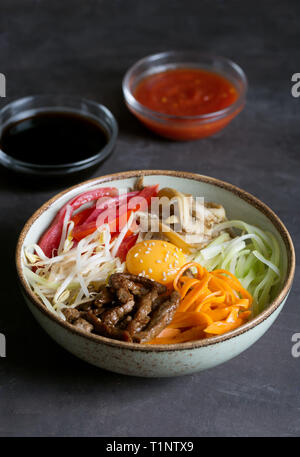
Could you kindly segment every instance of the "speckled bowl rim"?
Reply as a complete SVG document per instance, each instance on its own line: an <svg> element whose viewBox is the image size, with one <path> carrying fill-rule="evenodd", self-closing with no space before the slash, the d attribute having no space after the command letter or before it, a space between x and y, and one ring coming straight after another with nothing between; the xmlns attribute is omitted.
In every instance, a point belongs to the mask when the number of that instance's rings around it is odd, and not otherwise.
<svg viewBox="0 0 300 457"><path fill-rule="evenodd" d="M231 184L218 179L194 173L178 171L162 170L133 170L106 175L88 180L71 187L61 192L53 197L41 206L27 221L21 232L17 243L16 252L16 266L19 279L23 290L33 305L46 316L60 326L76 335L93 342L131 351L156 352L162 352L188 350L195 349L208 346L226 341L245 333L252 329L265 320L276 310L287 296L292 285L295 269L295 251L291 237L287 229L277 215L266 205L257 198L245 191ZM22 268L22 248L24 240L33 223L58 199L69 192L83 185L103 184L111 181L132 178L142 176L148 176L163 175L198 181L222 188L234 194L263 213L277 229L286 247L287 253L287 272L285 281L280 292L267 308L256 317L250 321L236 329L222 335L211 337L208 339L184 343L165 345L144 345L119 341L86 332L77 328L63 320L48 310L32 291L25 279Z"/></svg>

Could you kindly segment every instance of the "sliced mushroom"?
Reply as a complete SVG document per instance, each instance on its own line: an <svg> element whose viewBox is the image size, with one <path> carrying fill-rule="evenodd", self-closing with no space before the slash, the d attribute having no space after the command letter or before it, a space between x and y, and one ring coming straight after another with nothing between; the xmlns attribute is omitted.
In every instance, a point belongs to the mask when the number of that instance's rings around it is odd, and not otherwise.
<svg viewBox="0 0 300 457"><path fill-rule="evenodd" d="M192 195L182 193L175 189L169 188L162 188L158 194L160 198L164 197L169 199L169 208L165 208L161 215L162 219L160 223L160 231L173 243L188 252L192 248L197 248L205 246L213 237L212 230L215 224L219 223L226 220L225 210L222 205L218 205L212 202L205 203L197 201ZM171 212L170 205L177 210L177 213ZM173 229L176 224L180 224L180 230ZM164 214L167 215L164 219Z"/></svg>
<svg viewBox="0 0 300 457"><path fill-rule="evenodd" d="M167 225L162 222L159 222L159 230L164 236L166 238L172 243L183 250L184 252L189 253L191 248L192 248L191 244L187 243L183 237L178 233L173 230Z"/></svg>

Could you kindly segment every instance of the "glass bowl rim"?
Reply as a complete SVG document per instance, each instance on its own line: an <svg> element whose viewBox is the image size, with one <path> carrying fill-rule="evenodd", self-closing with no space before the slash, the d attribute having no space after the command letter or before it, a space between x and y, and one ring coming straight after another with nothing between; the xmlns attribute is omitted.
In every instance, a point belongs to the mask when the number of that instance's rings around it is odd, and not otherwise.
<svg viewBox="0 0 300 457"><path fill-rule="evenodd" d="M4 105L0 110L0 114L4 113L15 104L28 102L38 100L47 100L49 97L55 99L62 100L61 104L51 106L47 106L47 102L45 102L45 107L32 108L33 111L44 110L47 112L59 110L63 108L74 112L81 113L89 118L89 113L73 107L63 106L68 100L87 104L87 105L96 107L107 116L112 131L108 131L102 120L95 115L93 116L104 129L108 138L107 144L94 155L82 160L78 161L61 164L39 164L23 161L15 158L6 153L0 148L0 164L10 169L25 173L32 173L63 172L73 172L85 169L105 159L111 152L116 142L118 134L118 124L114 115L106 106L93 100L70 94L50 93L44 94L36 94L18 98Z"/></svg>
<svg viewBox="0 0 300 457"><path fill-rule="evenodd" d="M126 72L123 78L122 85L123 93L125 100L132 109L155 120L164 121L185 121L189 120L194 121L215 121L234 112L242 106L244 102L248 88L248 83L246 75L242 68L236 63L230 59L222 56L194 51L178 50L171 50L145 56L134 63ZM181 63L180 58L176 62L176 56L182 55L186 54L196 58L208 58L216 60L225 64L226 62L236 72L241 82L242 88L236 101L224 109L205 114L189 116L172 115L153 110L140 103L134 96L130 88L129 83L132 73L142 64L154 62L165 57L169 57L174 56L174 65ZM198 67L202 67L200 63Z"/></svg>

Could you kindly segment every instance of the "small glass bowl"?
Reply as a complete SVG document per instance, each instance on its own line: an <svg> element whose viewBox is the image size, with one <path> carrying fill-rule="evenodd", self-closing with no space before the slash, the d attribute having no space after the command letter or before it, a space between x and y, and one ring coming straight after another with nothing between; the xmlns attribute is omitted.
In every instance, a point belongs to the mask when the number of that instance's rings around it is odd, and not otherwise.
<svg viewBox="0 0 300 457"><path fill-rule="evenodd" d="M131 67L124 76L123 83L123 92L126 104L130 111L145 125L151 130L160 135L169 138L177 140L191 140L210 136L223 129L235 116L241 112L245 104L247 88L247 79L242 69L236 64L227 58L202 54L197 52L175 51L171 51L148 56L140 60ZM137 86L144 78L154 74L177 68L185 68L202 69L215 72L224 77L232 83L236 89L238 94L237 100L226 108L212 113L195 116L182 116L170 115L152 110L138 102L134 96L134 92Z"/></svg>
<svg viewBox="0 0 300 457"><path fill-rule="evenodd" d="M104 106L93 101L70 95L37 95L22 98L12 102L3 107L0 111L0 139L4 129L10 124L36 115L40 113L67 112L71 114L79 114L95 121L103 128L107 135L108 141L104 147L96 154L85 159L76 162L53 165L29 163L21 160L16 159L5 153L0 147L0 163L7 168L20 173L35 176L49 177L70 175L93 167L103 161L112 151L115 145L118 133L118 127L116 119L110 111Z"/></svg>

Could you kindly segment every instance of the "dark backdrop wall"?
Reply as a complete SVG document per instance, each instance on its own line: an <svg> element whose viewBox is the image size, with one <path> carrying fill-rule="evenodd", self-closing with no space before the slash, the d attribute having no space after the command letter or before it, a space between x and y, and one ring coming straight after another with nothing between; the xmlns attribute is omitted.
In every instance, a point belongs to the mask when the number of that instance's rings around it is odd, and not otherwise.
<svg viewBox="0 0 300 457"><path fill-rule="evenodd" d="M0 7L0 71L7 77L7 99L0 99L0 107L18 97L38 93L75 93L103 103L113 111L119 122L120 134L114 153L92 176L129 169L158 168L192 171L213 176L240 186L263 200L283 219L292 235L297 249L300 243L300 167L299 142L300 100L291 96L291 75L300 70L299 24L300 4L296 1L248 1L158 0L147 1L127 0L63 0L2 0ZM1 215L0 234L2 259L0 267L2 273L0 330L7 337L7 357L0 359L0 436L60 435L153 436L232 436L295 436L300 434L300 397L299 388L300 360L291 356L291 335L300 331L299 304L299 271L285 309L268 333L250 349L235 359L210 371L176 379L145 379L131 378L103 371L79 361L52 342L36 323L27 309L17 288L14 261L14 250L18 234L27 218L47 199L68 185L67 181L39 187L24 182L0 169L0 201ZM169 49L192 49L223 55L233 59L245 70L249 80L249 92L246 108L224 132L212 138L186 143L178 143L164 140L151 134L128 112L122 100L121 82L126 69L138 59L148 54Z"/></svg>

